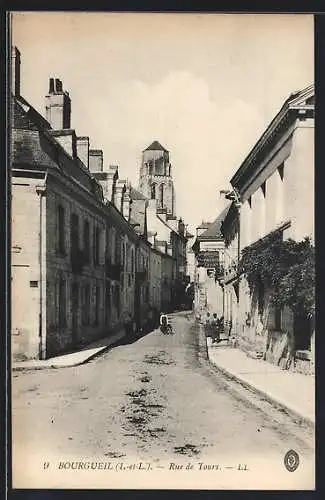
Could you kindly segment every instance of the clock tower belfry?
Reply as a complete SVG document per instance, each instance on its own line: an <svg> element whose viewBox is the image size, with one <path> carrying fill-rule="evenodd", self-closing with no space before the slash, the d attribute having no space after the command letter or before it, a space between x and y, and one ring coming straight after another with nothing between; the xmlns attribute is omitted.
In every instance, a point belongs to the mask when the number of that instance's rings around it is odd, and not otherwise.
<svg viewBox="0 0 325 500"><path fill-rule="evenodd" d="M172 168L169 159L169 151L164 148L158 141L154 141L150 146L143 151L142 156L142 161L140 169L139 190L144 196L150 199L155 199L157 204L157 208L166 209L168 215L175 216L175 196L174 185L171 170Z"/></svg>

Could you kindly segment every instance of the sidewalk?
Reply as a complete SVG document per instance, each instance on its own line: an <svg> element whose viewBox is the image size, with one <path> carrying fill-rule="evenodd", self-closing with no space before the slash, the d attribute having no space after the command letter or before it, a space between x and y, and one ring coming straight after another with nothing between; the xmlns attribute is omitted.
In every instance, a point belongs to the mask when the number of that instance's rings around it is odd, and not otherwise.
<svg viewBox="0 0 325 500"><path fill-rule="evenodd" d="M278 405L290 413L296 416L310 424L315 424L315 377L283 370L277 366L262 360L249 358L246 353L236 348L220 345L214 346L208 346L208 357L210 362L227 375L260 394L272 403Z"/></svg>
<svg viewBox="0 0 325 500"><path fill-rule="evenodd" d="M43 360L31 360L19 362L12 362L12 371L22 370L26 370L71 367L80 365L90 360L107 350L123 338L125 337L125 330L123 329L113 335L112 335L103 339L101 339L81 348L77 351Z"/></svg>

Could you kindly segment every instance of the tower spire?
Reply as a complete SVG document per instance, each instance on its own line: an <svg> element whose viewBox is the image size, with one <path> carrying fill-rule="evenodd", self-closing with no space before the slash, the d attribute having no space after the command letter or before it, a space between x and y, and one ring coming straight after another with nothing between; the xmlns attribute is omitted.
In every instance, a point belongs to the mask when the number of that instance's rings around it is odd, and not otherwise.
<svg viewBox="0 0 325 500"><path fill-rule="evenodd" d="M166 210L167 214L174 216L175 214L175 200L174 185L171 173L171 165L169 159L169 152L165 147L161 145L159 141L155 140L142 152L142 161L140 169L139 190L145 197L152 199L156 199L157 208Z"/></svg>

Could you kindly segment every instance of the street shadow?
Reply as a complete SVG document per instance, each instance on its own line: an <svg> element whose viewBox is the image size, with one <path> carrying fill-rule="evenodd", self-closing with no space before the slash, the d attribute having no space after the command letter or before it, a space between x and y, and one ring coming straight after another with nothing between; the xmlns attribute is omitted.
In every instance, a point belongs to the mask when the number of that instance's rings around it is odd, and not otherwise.
<svg viewBox="0 0 325 500"><path fill-rule="evenodd" d="M118 346L134 344L134 343L157 330L157 327L153 327L153 328L143 331L133 333L129 333L127 334L114 345L114 347Z"/></svg>

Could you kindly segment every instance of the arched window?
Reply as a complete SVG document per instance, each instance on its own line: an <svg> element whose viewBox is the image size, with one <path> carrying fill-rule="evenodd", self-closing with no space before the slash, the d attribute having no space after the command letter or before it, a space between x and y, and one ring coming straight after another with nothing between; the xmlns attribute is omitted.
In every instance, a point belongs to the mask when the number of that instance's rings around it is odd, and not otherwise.
<svg viewBox="0 0 325 500"><path fill-rule="evenodd" d="M156 197L156 184L152 184L151 189L151 199L155 199Z"/></svg>
<svg viewBox="0 0 325 500"><path fill-rule="evenodd" d="M164 186L162 183L160 186L160 202L162 209L164 205Z"/></svg>

